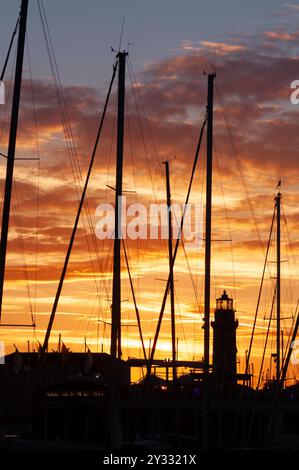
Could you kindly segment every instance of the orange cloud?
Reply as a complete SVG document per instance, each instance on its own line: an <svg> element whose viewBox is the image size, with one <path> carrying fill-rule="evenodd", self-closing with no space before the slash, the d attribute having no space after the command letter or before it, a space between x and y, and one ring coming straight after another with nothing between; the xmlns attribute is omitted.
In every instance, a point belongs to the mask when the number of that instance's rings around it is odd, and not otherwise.
<svg viewBox="0 0 299 470"><path fill-rule="evenodd" d="M246 47L242 45L230 44L222 42L201 41L201 44L206 47L214 50L218 52L216 53L222 54L226 54L244 51L246 50Z"/></svg>
<svg viewBox="0 0 299 470"><path fill-rule="evenodd" d="M291 33L293 34L280 32L270 31L268 31L264 34L268 37L272 39L274 39L286 41L294 41L298 39L299 35L299 33Z"/></svg>

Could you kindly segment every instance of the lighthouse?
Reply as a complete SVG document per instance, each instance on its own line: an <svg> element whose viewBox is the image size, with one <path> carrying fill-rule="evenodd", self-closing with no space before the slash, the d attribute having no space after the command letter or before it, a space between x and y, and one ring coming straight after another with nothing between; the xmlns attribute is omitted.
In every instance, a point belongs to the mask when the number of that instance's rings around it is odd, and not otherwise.
<svg viewBox="0 0 299 470"><path fill-rule="evenodd" d="M233 305L233 299L229 298L225 290L223 293L216 301L216 307L214 315L214 319L211 323L213 330L213 372L218 382L235 382L237 377L236 372L236 357L237 353L236 340L236 330L238 326L238 320L235 319L235 311Z"/></svg>

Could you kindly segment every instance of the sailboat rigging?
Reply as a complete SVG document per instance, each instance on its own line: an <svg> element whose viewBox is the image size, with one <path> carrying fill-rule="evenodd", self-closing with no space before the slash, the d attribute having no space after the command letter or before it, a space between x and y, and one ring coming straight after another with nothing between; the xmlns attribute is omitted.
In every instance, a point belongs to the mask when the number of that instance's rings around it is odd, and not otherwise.
<svg viewBox="0 0 299 470"><path fill-rule="evenodd" d="M299 312L295 312L294 324L290 330L287 346L282 344L281 255L281 183L278 184L273 215L257 302L249 345L246 354L244 373L237 373L237 329L239 325L233 300L225 288L217 299L212 323L211 280L214 204L213 194L214 106L215 73L207 74L207 102L193 161L177 237L173 244L172 197L169 160L165 160L166 197L168 238L167 263L167 280L158 315L153 341L147 354L145 343L142 308L137 301L129 259L129 245L125 242L122 231L122 210L124 187L126 140L126 71L128 63L128 52L120 49L116 54L107 93L99 121L84 183L76 181L78 203L42 345L38 342L38 351L31 351L29 342L26 353L20 353L16 345L14 354L7 355L7 366L13 372L5 376L5 392L19 388L14 385L24 377L28 393L33 432L40 439L91 442L109 449L119 448L126 442L137 446L142 436L166 446L168 441L174 449L183 441L191 448L231 447L244 447L249 444L256 445L256 432L261 439L267 423L270 437L273 427L277 436L281 433L280 414L285 417L287 430L292 428L289 406L299 418L299 407L291 404L285 384L299 325ZM96 154L101 142L114 82L117 75L116 112L117 130L115 164L115 187L107 184L114 192L114 236L109 241L113 247L112 268L108 275L111 279L112 300L110 309L111 321L97 320L110 327L109 353L104 351L93 353L85 331L83 353L72 351L65 344L60 333L54 351L50 352L50 341L75 241L94 167ZM199 360L178 358L178 344L179 316L175 310L174 272L182 239L186 213L199 161L204 136L206 136L205 177L205 226L203 268L203 309L204 313L202 351L204 356ZM28 4L28 0L22 0L20 14L9 48L9 54L18 28L18 43L6 170L0 249L0 326L13 326L1 323L8 238L17 137ZM257 389L254 389L254 370L250 363L256 331L272 234L276 221L276 281L270 311L270 318L263 353ZM131 326L138 327L137 338L143 356L125 359L123 300L123 264L125 264L137 322ZM275 356L275 378L260 386L275 301L276 305L276 353L271 355L270 360ZM157 349L168 298L170 302L170 317L171 347L168 352L171 358L158 358ZM65 104L58 92L58 98L66 139L72 140L71 125L66 122ZM79 416L84 425L75 426L77 435L73 434L69 409L75 409L74 416ZM131 372L136 366L145 376L138 382L132 380ZM198 308L193 315L199 324L201 313ZM57 75L57 64L52 57L51 68ZM165 378L155 373L157 368L165 370ZM41 18L45 13L42 3L38 2ZM49 410L55 410L56 422L49 416ZM211 352L211 325L213 329L213 352ZM42 28L47 31L48 25L45 20ZM195 344L201 343L198 332ZM62 82L56 77L59 87Z"/></svg>

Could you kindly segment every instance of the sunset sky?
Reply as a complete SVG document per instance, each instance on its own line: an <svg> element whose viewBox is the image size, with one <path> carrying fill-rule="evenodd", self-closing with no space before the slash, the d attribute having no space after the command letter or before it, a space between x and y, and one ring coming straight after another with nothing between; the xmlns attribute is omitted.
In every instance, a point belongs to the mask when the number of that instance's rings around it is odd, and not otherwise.
<svg viewBox="0 0 299 470"><path fill-rule="evenodd" d="M76 150L68 152L36 1L29 1L27 41L25 52L17 151L17 157L40 157L40 161L17 161L15 165L15 182L11 215L2 323L31 323L31 309L37 325L35 330L19 328L0 328L0 339L5 341L7 351L12 351L14 342L20 350L25 350L27 339L35 349L43 340L77 208L80 188L73 166L78 162L84 180L115 59L110 47L118 48L122 21L125 16L122 49L130 42L127 73L124 172L124 189L133 192L127 194L128 203L138 202L146 204L165 201L164 159L170 159L172 202L184 203L195 151L205 111L207 79L203 72L216 71L213 200L213 232L211 293L212 307L225 288L234 299L239 326L237 331L238 355L242 367L249 342L273 211L275 191L278 180L282 179L282 327L287 339L299 292L298 271L299 223L298 192L299 107L290 103L290 83L299 78L299 3L274 0L245 2L233 1L165 1L43 1L48 21ZM96 206L103 202L114 203L114 192L106 186L115 184L116 122L116 88L115 84L87 195L90 220L85 207L77 235L50 342L50 348L56 348L59 332L67 346L76 351L84 351L84 336L91 351L109 351L111 294L112 242L95 240ZM201 359L203 352L203 297L204 249L200 247L179 252L175 267L177 334L179 342L179 359ZM163 240L126 241L146 345L154 335L168 272L167 243ZM253 349L256 375L258 371L272 301L275 270L275 235L271 247ZM123 259L123 357L142 355L132 298ZM6 0L1 3L0 36L0 62L2 67L18 13L19 2ZM11 100L10 81L14 64L15 46L5 76L7 103L0 108L0 152L6 153ZM190 202L205 202L205 142L201 151ZM170 310L167 304L157 350L157 357L170 358ZM276 350L273 322L267 356ZM1 159L1 196L4 190L5 162ZM290 378L299 372L293 367Z"/></svg>

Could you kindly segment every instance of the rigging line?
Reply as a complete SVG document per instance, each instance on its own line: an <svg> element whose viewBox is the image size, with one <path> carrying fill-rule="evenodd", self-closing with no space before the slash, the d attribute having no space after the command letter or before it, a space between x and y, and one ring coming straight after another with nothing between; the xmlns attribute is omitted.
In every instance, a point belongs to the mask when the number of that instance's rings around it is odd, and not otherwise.
<svg viewBox="0 0 299 470"><path fill-rule="evenodd" d="M145 155L149 174L153 193L156 204L157 204L157 196L156 192L154 179L152 173L149 155L148 149L146 145L145 132L143 128L140 109L144 111L144 119L146 123L144 107L143 108L142 103L138 103L137 97L135 92L133 71L131 63L128 60L128 69L131 88L133 99L135 106L137 114L139 131L140 133ZM166 241L163 238L162 243L160 241L160 246L162 245L164 247L164 251L167 251ZM144 252L144 256L149 242L148 238L145 243ZM161 164L161 161L158 162ZM162 167L161 172L162 174ZM136 79L135 82L136 84Z"/></svg>
<svg viewBox="0 0 299 470"><path fill-rule="evenodd" d="M17 192L15 183L13 182L14 197L12 201L16 228L18 234L17 241L19 248L21 257L23 258L23 266L24 280L25 280L31 316L32 325L35 326L35 320L33 315L31 297L28 272L26 261L23 234L18 204ZM2 73L0 79L3 80L8 62L14 38L16 34L19 25L21 12L20 13L11 39L8 51ZM9 86L9 92L12 80L12 73ZM4 126L5 115L2 124L2 131ZM15 55L16 58L16 52Z"/></svg>
<svg viewBox="0 0 299 470"><path fill-rule="evenodd" d="M178 293L176 288L174 292L176 304L176 314L180 321L180 323L179 324L182 331L182 333L186 349L188 359L189 357L190 359L190 353L188 344L189 342L186 335L185 328L183 322L180 306L179 298ZM176 349L176 358L178 361L178 349ZM177 335L177 340L179 339Z"/></svg>
<svg viewBox="0 0 299 470"><path fill-rule="evenodd" d="M108 190L110 174L112 157L112 152L115 152L117 150L114 148L114 139L116 126L117 104L117 100L115 100L114 112L112 114L113 118L112 119L111 133L110 138L108 158L107 171L106 177L105 196L105 203L108 204ZM108 254L106 255L106 250L109 254L112 244L112 240L108 238L107 244L106 239L102 240L101 247L101 259L106 260L102 266L102 272L105 273L107 272L108 262ZM111 282L108 282L108 286L107 288L105 276L103 276L103 282L107 298L108 296L108 292L111 292L112 289ZM106 257L104 259L104 254Z"/></svg>
<svg viewBox="0 0 299 470"><path fill-rule="evenodd" d="M157 176L156 171L158 167L160 170L161 176L164 182L164 173L162 167L163 160L160 156L158 151L156 145L149 122L148 116L147 116L141 94L139 88L134 86L134 82L135 84L139 83L137 82L133 67L129 56L128 61L128 66L133 98L134 98L136 109L141 123L139 107L144 115L143 116L153 148L157 161L157 166L155 171L155 175ZM152 180L152 184L153 190L155 185L153 180L149 161L148 162L149 168L149 172ZM139 102L139 106L137 104L137 100L136 95L138 95ZM145 144L144 133L142 132L143 139L145 148ZM157 200L156 196L155 194L156 202ZM136 93L134 92L136 88Z"/></svg>
<svg viewBox="0 0 299 470"><path fill-rule="evenodd" d="M268 276L272 285L273 290L274 289L276 284L276 278L275 280L276 274L276 261L272 262L270 260L276 260L276 252L277 234L275 230L274 233L273 241L272 245L274 246L270 246L269 259L268 265L271 265L267 267L268 272ZM271 292L271 299L272 297L272 290Z"/></svg>
<svg viewBox="0 0 299 470"><path fill-rule="evenodd" d="M13 65L11 69L9 81L8 79L8 90L6 94L6 98L5 102L3 115L1 123L1 129L0 134L2 138L3 135L4 127L8 110L8 105L10 101L11 93L13 86L13 73L15 69L16 60L17 52L17 47L14 53L13 64ZM7 155L1 154L6 158L7 158Z"/></svg>
<svg viewBox="0 0 299 470"><path fill-rule="evenodd" d="M285 214L283 206L282 209L282 214L285 224L282 231L284 236L285 243L287 251L287 258L290 259L292 254L295 270L296 275L297 267L296 262L296 258L293 253L293 249L289 233L288 228L287 220ZM298 299L294 316L292 313L292 320L291 327L288 327L289 333L286 348L285 346L285 351L282 351L283 358L282 361L282 367L284 366L288 349L290 345L291 337L295 322L299 299ZM285 295L288 299L288 307L291 311L291 306L293 303L293 287L295 287L295 280L293 283L291 280L291 273L289 268L288 275L288 290L285 286ZM284 321L284 325L286 324Z"/></svg>
<svg viewBox="0 0 299 470"><path fill-rule="evenodd" d="M113 270L113 257L109 256L110 253L113 253L113 247L115 232L113 231L108 239L109 243L106 249L107 255L104 260L103 271L102 275L105 281L107 279L109 283L109 294L112 288ZM103 333L102 338L106 343L107 348L109 349L110 339L109 330L107 333L107 324L111 327L111 323L106 322L107 314L107 306L104 310L103 318L104 316L104 321L99 320L99 323L103 323ZM106 302L110 302L110 306L109 313L111 319L111 300L107 291L106 292ZM99 333L99 325L98 323L98 335Z"/></svg>
<svg viewBox="0 0 299 470"><path fill-rule="evenodd" d="M71 135L70 122L68 118L66 106L57 64L53 46L44 8L43 3L38 0L38 4L46 45L50 65L54 84L54 88L60 112L67 149L69 155L71 167L75 184L75 188L79 202L79 190L77 186L79 185L81 193L80 178L82 177L77 165L76 158L75 145Z"/></svg>
<svg viewBox="0 0 299 470"><path fill-rule="evenodd" d="M297 260L294 251L293 243L291 239L287 220L285 215L284 206L283 202L281 200L281 204L282 214L285 221L285 223L287 234L288 242L291 249L292 254L293 258L293 264L295 265L295 269L297 273Z"/></svg>
<svg viewBox="0 0 299 470"><path fill-rule="evenodd" d="M274 224L276 209L276 204L274 207L272 219L269 236L266 251L265 260L263 268L262 277L259 290L257 303L254 320L252 330L249 347L248 351L246 364L245 371L245 375L247 374L248 370L248 364L249 364L252 347L256 324L259 308L261 297L263 286L265 273L266 269L269 250L271 242L273 226ZM244 380L244 386L245 384L245 378Z"/></svg>
<svg viewBox="0 0 299 470"><path fill-rule="evenodd" d="M144 342L141 325L139 310L137 304L134 289L133 282L131 274L127 252L125 244L124 239L122 240L124 252L126 264L128 272L131 290L134 304L137 321L138 325L139 333L143 351L145 361L147 358Z"/></svg>
<svg viewBox="0 0 299 470"><path fill-rule="evenodd" d="M120 37L119 41L118 52L120 52L123 36L124 28L125 21L125 18L123 15L121 29Z"/></svg>
<svg viewBox="0 0 299 470"><path fill-rule="evenodd" d="M137 114L139 131L140 131L141 137L146 158L152 189L154 196L154 198L157 205L157 201L158 203L155 187L155 185L152 173L148 151L146 144L145 134L143 128L141 119L141 115L138 103L135 92L135 89L133 81L133 77L131 73L129 62L128 63L128 67L129 75L131 86L132 94ZM161 244L164 246L164 251L166 252L167 250L166 241L163 239ZM146 252L146 248L148 244L148 239L147 239L145 244L145 248L144 253ZM161 161L159 161L159 164L161 164ZM162 172L162 167L161 169L161 174Z"/></svg>
<svg viewBox="0 0 299 470"><path fill-rule="evenodd" d="M98 313L94 314L95 310L98 311L97 304L97 298L93 296L94 292L90 290L90 295L88 295L88 299L85 304L84 308L82 312L82 315L78 322L75 333L76 338L88 337L90 330L90 325L92 328L96 320L97 323L97 314ZM89 337L92 338L92 335Z"/></svg>
<svg viewBox="0 0 299 470"><path fill-rule="evenodd" d="M273 294L272 300L271 309L268 325L266 336L263 353L258 380L257 387L256 385L256 390L258 390L260 384L263 367L267 346L269 336L272 317L274 309L276 294L276 287L275 285L275 290ZM256 399L252 407L251 412L250 421L248 426L247 437L246 436L247 447L249 447L250 439L255 416L256 414L256 404L257 406Z"/></svg>
<svg viewBox="0 0 299 470"><path fill-rule="evenodd" d="M165 185L164 181L165 177L162 167L163 159L158 152L157 148L147 114L145 108L139 87L134 87L133 80L136 85L137 82L133 67L130 58L128 58L128 62L129 72L131 72L130 77L132 88L134 95L135 100L135 88L136 90L136 95L138 95L141 111L142 111L144 120L153 149L155 157L157 161L157 165L155 171L155 176L153 180L153 184L155 187L155 182L158 177L158 173L157 169L159 168L160 172L160 177L163 182L163 188Z"/></svg>
<svg viewBox="0 0 299 470"><path fill-rule="evenodd" d="M80 201L79 192L79 187L82 192L82 176L78 161L76 149L72 134L69 138L73 144L69 146L70 154L70 160L75 184L78 201ZM95 237L93 229L92 221L90 213L87 199L85 199L83 205L86 213L88 226L90 231L92 243L96 256L97 263L100 271L102 271L102 267L101 260L97 243ZM82 219L83 225L85 232L85 236L89 254L94 280L98 292L100 295L101 290L97 282L97 278L96 271L93 259L91 255L91 251L90 242L87 234L86 223L83 215ZM70 124L67 114L66 117L67 121L65 124L67 134L71 129ZM63 104L66 115L67 113L66 105L65 103L62 89L61 89ZM106 285L104 283L104 289L107 291Z"/></svg>
<svg viewBox="0 0 299 470"><path fill-rule="evenodd" d="M35 98L33 86L32 71L29 44L28 34L26 32L26 42L28 59L29 73L31 88L32 107L34 123L36 144L36 148L38 160L37 165L37 188L36 223L36 235L35 258L35 276L34 299L34 324L35 322L35 316L37 312L37 282L38 260L38 249L39 227L39 211L40 195L39 191L40 173L40 148L38 131L37 120L37 115L36 111Z"/></svg>
<svg viewBox="0 0 299 470"><path fill-rule="evenodd" d="M271 225L267 246L266 250L265 259L260 286L259 290L257 303L254 320L252 330L248 352L246 359L245 366L245 376L248 372L248 366L250 362L250 359L254 336L256 324L259 308L262 292L268 256L271 243L272 234L275 217L276 209L276 204L274 207ZM240 399L239 406L237 414L235 421L233 435L232 444L233 446L236 438L237 428L240 416L241 410L241 402L243 395L241 393ZM245 386L246 377L243 381L243 386Z"/></svg>
<svg viewBox="0 0 299 470"><path fill-rule="evenodd" d="M155 171L155 175L154 180L152 177L150 165L148 161L149 170L156 202L157 200L155 190L155 182L158 176L158 167L160 170L160 176L163 182L163 185L165 185L164 180L165 179L164 172L162 169L163 158L160 155L157 148L150 124L149 119L147 115L143 101L139 87L138 87L134 87L134 83L137 84L137 82L132 63L129 56L128 61L128 67L129 71L132 90L133 97L137 104L136 95L138 96L141 110L143 114L144 121L148 132L149 137L151 141L153 149L157 162L157 166ZM163 240L164 247L165 251L167 249L165 241ZM137 109L137 112L139 116L139 110ZM136 88L136 94L135 93L135 88ZM136 108L138 107L136 103Z"/></svg>
<svg viewBox="0 0 299 470"><path fill-rule="evenodd" d="M71 138L69 132L68 122L65 110L64 103L62 96L62 85L60 80L59 73L57 65L55 58L54 50L46 18L45 12L42 1L38 0L38 6L45 40L52 76L54 83L55 87L54 88L60 111L61 115L62 125L63 123L65 137L68 151L70 155L74 150L71 144Z"/></svg>
<svg viewBox="0 0 299 470"><path fill-rule="evenodd" d="M272 302L268 324L265 341L262 358L260 366L260 369L256 389L258 389L261 381L261 378L263 370L265 356L268 342L268 338L269 336L271 323L273 314L275 301L276 293L276 286L273 295Z"/></svg>
<svg viewBox="0 0 299 470"><path fill-rule="evenodd" d="M186 261L187 267L192 285L194 292L196 300L198 311L202 310L201 309L200 303L199 301L198 294L192 272L186 251L185 246L185 245L182 238L181 239L181 243ZM178 223L178 221L174 210L174 214L176 219L177 225ZM203 315L203 312L200 314Z"/></svg>
<svg viewBox="0 0 299 470"><path fill-rule="evenodd" d="M89 295L86 303L84 308L82 320L86 321L85 322L85 327L83 324L82 326L82 330L84 327L84 332L83 337L87 338L89 333L90 326L93 326L94 320L97 316L92 314L96 308L97 299L97 295L96 298L92 298L92 295ZM76 331L77 335L77 337L80 336L82 337L82 331L79 330L79 324L78 327ZM87 321L86 318L86 313L88 312L87 317Z"/></svg>
<svg viewBox="0 0 299 470"><path fill-rule="evenodd" d="M49 338L54 320L58 303L64 280L75 237L80 217L81 212L87 189L96 153L100 137L102 130L112 88L117 68L117 63L116 61L113 67L113 71L112 76L107 95L98 130L94 145L90 162L85 182L74 225L70 241L59 283L50 319L45 339L43 346L43 353L47 350Z"/></svg>
<svg viewBox="0 0 299 470"><path fill-rule="evenodd" d="M139 106L137 102L136 96L134 88L134 85L130 69L130 67L128 67L129 74L131 85L132 93L136 109L138 120L138 125L142 140L148 167L151 183L156 203L157 203L157 198L155 190L153 178L151 169L150 165L150 161L145 141L145 136L141 121L141 115L139 110Z"/></svg>
<svg viewBox="0 0 299 470"><path fill-rule="evenodd" d="M80 201L79 190L81 195L82 189L82 176L78 160L76 149L68 115L66 104L57 64L50 32L42 0L38 0L38 4L48 55L53 78L55 86L55 92L61 116L67 149L69 154L70 162L73 175L78 202ZM89 227L98 265L101 272L102 270L101 260L95 237L87 199L84 202L84 208L87 216L87 220ZM90 256L90 260L94 276L94 281L97 286L97 279L92 258L84 217L82 219L86 240ZM106 291L106 286L104 283L104 287ZM97 287L98 291L100 292L98 285Z"/></svg>
<svg viewBox="0 0 299 470"><path fill-rule="evenodd" d="M215 140L214 138L214 150L216 157L216 161L218 173L220 184L223 201L226 219L229 235L231 254L232 272L234 292L234 297L236 300L236 285L235 278L234 259L233 250L232 233L230 225L227 207L225 199L224 190L221 175L219 162L218 153L216 149Z"/></svg>
<svg viewBox="0 0 299 470"><path fill-rule="evenodd" d="M243 382L243 388L245 385L246 379L245 377L248 372L248 365L249 365L255 330L259 308L262 292L263 287L266 268L268 256L271 243L272 234L275 217L276 211L276 204L274 207L272 219L268 241L266 251L261 281L259 289L257 304L255 314L250 341L249 347L245 363L245 370ZM244 390L240 396L238 409L237 414L235 420L233 433L232 438L232 444L234 446L237 435L237 430L241 412L241 404L244 394Z"/></svg>
<svg viewBox="0 0 299 470"><path fill-rule="evenodd" d="M268 426L268 433L269 435L273 424L275 427L275 418L279 408L280 397L280 393L283 387L286 376L293 351L292 344L295 342L298 331L299 325L299 312L297 312L296 318L296 322L294 328L292 336L292 342L289 347L285 361L284 367L281 371L281 375L275 389L275 395L273 404L269 419Z"/></svg>
<svg viewBox="0 0 299 470"><path fill-rule="evenodd" d="M154 137L152 131L148 116L147 115L143 101L140 90L137 86L136 91L138 95L140 103L143 113L147 127L150 139L151 140L154 151L159 166L160 165L161 165L163 159L160 155L158 151ZM131 62L130 57L128 57L128 63L131 70L132 76L135 83L137 83L136 77L134 71L133 66ZM164 174L161 168L161 174L164 178Z"/></svg>
<svg viewBox="0 0 299 470"><path fill-rule="evenodd" d="M155 188L155 185L152 173L148 151L146 144L145 134L142 123L141 118L140 107L138 103L137 97L135 91L133 74L133 70L131 71L132 65L130 68L130 62L128 59L128 69L132 95L136 110L137 116L138 126L141 137L142 142L146 159L151 184L155 202L157 203L157 196ZM149 239L146 239L142 259L144 259L146 251L149 241ZM163 239L159 246L163 245L165 253L167 250L166 241ZM162 167L161 170L162 173Z"/></svg>
<svg viewBox="0 0 299 470"><path fill-rule="evenodd" d="M284 244L286 252L286 258L288 262L288 268L289 266L287 277L288 283L284 285L284 295L288 302L288 310L290 310L290 308L293 303L293 287L295 287L293 282L291 279L290 265L292 260L291 259L291 247L289 246L289 242L287 234L287 223L285 215L283 210L281 210L282 215L282 219L283 219L285 223L282 226L281 230L283 239L282 243Z"/></svg>
<svg viewBox="0 0 299 470"><path fill-rule="evenodd" d="M69 131L67 118L65 115L65 110L61 92L62 87L60 82L59 86L59 77L57 69L55 71L55 64L54 60L55 58L53 48L51 49L50 39L48 38L49 31L47 31L45 20L43 14L42 8L39 0L38 1L38 6L42 25L50 67L54 84L54 90L56 97L58 105L64 133L65 141L69 157L74 180L75 184L75 188L77 196L79 202L79 196L77 176L75 173L75 163L74 150L71 144L71 139L69 135Z"/></svg>
<svg viewBox="0 0 299 470"><path fill-rule="evenodd" d="M71 159L72 168L75 184L79 184L80 180L79 176L74 173L74 167L77 171L77 168L75 158L75 148L74 142L72 138L70 126L64 97L58 68L55 56L53 45L49 28L44 8L42 1L38 0L38 6L42 24L43 31L45 39L52 75L55 87L55 92L61 114L61 118L64 130L67 148L70 158L74 158L73 163ZM79 201L79 195L77 186L76 185L77 196ZM77 175L78 181L76 180Z"/></svg>
<svg viewBox="0 0 299 470"><path fill-rule="evenodd" d="M6 70L10 55L14 39L16 35L18 28L20 20L20 13L16 23L10 42L8 50L4 64L1 74L0 79L0 81L4 81L3 80Z"/></svg>
<svg viewBox="0 0 299 470"><path fill-rule="evenodd" d="M87 336L87 332L88 330L89 324L93 319L93 312L98 299L97 298L96 294L92 288L90 288L89 293L85 294L87 299L82 309L80 309L80 313L78 319L74 328L73 329L73 334L74 338L78 338L78 337L82 338L82 333L84 327L85 329L83 337Z"/></svg>
<svg viewBox="0 0 299 470"><path fill-rule="evenodd" d="M114 231L109 239L109 243L106 250L107 253L105 259L103 267L103 278L108 281L108 285L109 289L106 293L106 302L108 298L109 299L110 292L112 291L113 269L113 257L108 255L112 252L113 248L114 238ZM107 307L105 308L104 318L106 321L107 315ZM109 315L111 315L111 308L109 311Z"/></svg>
<svg viewBox="0 0 299 470"><path fill-rule="evenodd" d="M239 155L236 143L231 129L228 111L225 110L224 103L222 99L220 87L216 83L216 89L220 105L223 115L230 142L231 142L232 149L235 157L240 174L246 197L254 224L255 228L259 241L262 252L263 252L263 246L260 232L258 227L256 218L251 200L250 200L248 188L242 167L241 161Z"/></svg>
<svg viewBox="0 0 299 470"><path fill-rule="evenodd" d="M286 228L284 224L282 224L282 234L285 247L286 256L288 269L288 274L285 273L285 282L283 286L283 295L285 299L286 306L285 311L290 312L292 320L293 318L292 308L293 302L293 294L295 286L295 281L292 281L291 276L291 271L290 267L291 257L290 249L289 249L287 241ZM289 322L287 321L290 317L280 317L283 324L283 328L287 327Z"/></svg>
<svg viewBox="0 0 299 470"><path fill-rule="evenodd" d="M298 312L299 310L299 299L298 297L297 303L295 309L295 313L293 317L292 322L290 329L290 333L288 339L286 347L286 352L289 349L291 340L291 332L293 331L296 319L296 312ZM286 354L284 354L285 359L286 358ZM284 363L283 362L282 367L284 367Z"/></svg>
<svg viewBox="0 0 299 470"><path fill-rule="evenodd" d="M196 288L199 292L199 298L202 298L203 294L204 282L204 278L200 274L200 258L199 253L200 249L198 246L197 255L196 277ZM200 202L203 207L203 200L204 186L206 170L206 159L203 159L203 167L201 172L201 181L200 186L201 184L200 195ZM198 327L198 323L194 321L193 332L193 337L196 338L199 336ZM194 308L196 308L196 299L194 303Z"/></svg>
<svg viewBox="0 0 299 470"><path fill-rule="evenodd" d="M13 192L14 190L13 207L14 217L18 235L17 242L19 246L20 254L23 259L23 269L24 279L26 284L26 288L27 292L32 325L36 324L35 323L33 313L32 303L31 298L30 285L27 266L25 253L24 240L23 232L21 223L19 207L18 200L16 184L17 183L13 182Z"/></svg>
<svg viewBox="0 0 299 470"><path fill-rule="evenodd" d="M139 409L139 413L136 414L135 418L134 429L134 433L136 430L137 418L138 418L137 414L140 416L144 401L147 389L147 386L150 378L153 361L160 330L169 290L170 284L170 274L168 277L167 284L165 290L161 308L154 338L153 345L149 353L149 358L146 370L146 374L145 381L142 394L140 398ZM184 222L184 218L191 191L192 185L200 151L204 130L206 124L207 118L207 114L206 112L204 119L201 129L199 138L196 150L193 164L186 198L180 226L180 230L175 246L172 259L172 267L174 267L176 257L178 249Z"/></svg>
<svg viewBox="0 0 299 470"><path fill-rule="evenodd" d="M70 142L70 148L73 153L74 158L74 162L77 173L79 188L82 177L77 157L76 147L74 141L74 137L73 135L67 108L61 80L57 63L54 51L54 48L50 31L43 3L43 0L38 0L38 2L41 6L43 13L46 30L48 37L48 41L51 53L52 53L52 61L60 94L61 101L62 105L62 110L65 119L67 136Z"/></svg>
<svg viewBox="0 0 299 470"><path fill-rule="evenodd" d="M176 242L172 260L172 266L174 266L175 261L178 249L184 222L184 218L191 191L193 180L201 146L203 135L204 129L206 124L207 116L205 115L204 121L201 128L200 135L198 143L196 150L188 189L186 199L182 216L181 220L180 229ZM151 372L152 362L153 362L156 346L158 340L160 329L169 289L170 283L170 276L168 276L168 279L161 308L159 317L152 348L147 369L147 379L148 381Z"/></svg>
<svg viewBox="0 0 299 470"><path fill-rule="evenodd" d="M96 290L97 294L97 296L95 300L96 302L98 299L99 303L99 314L100 316L102 311L102 313L104 312L103 311L101 303L100 294L99 289L97 283L95 283ZM82 319L82 318L81 319L80 318L76 327L76 332L80 327L83 320ZM106 320L106 315L104 314L101 315L104 316ZM91 261L92 263L92 259L91 257ZM94 270L94 274L95 276L95 272ZM102 280L100 283L101 284ZM104 271L106 271L105 269ZM92 265L93 267L93 264Z"/></svg>
<svg viewBox="0 0 299 470"><path fill-rule="evenodd" d="M137 205L138 199L136 177L136 175L134 161L134 154L132 140L131 127L129 114L127 111L126 114L125 120L127 124L128 135L129 139L130 157L131 157L132 169L133 181L135 193L135 202ZM137 294L139 297L140 293L140 286L139 279L140 281L139 262L139 258L140 242L141 242L139 237L138 236L136 240L137 252L136 260L137 268ZM127 101L127 96L126 98L126 112L128 108Z"/></svg>
<svg viewBox="0 0 299 470"><path fill-rule="evenodd" d="M285 214L284 207L284 203L283 205L281 201L281 207L283 218L285 222L286 234L287 236L288 248L290 248L291 256L289 257L292 257L292 264L294 265L295 269L295 275L297 278L297 273L298 271L296 255L295 256L293 244L291 239L287 221ZM293 281L293 286L295 286L295 281ZM295 317L296 312L296 310L294 315ZM290 274L289 272L289 276L290 278ZM290 280L290 284L291 286L291 282Z"/></svg>
<svg viewBox="0 0 299 470"><path fill-rule="evenodd" d="M102 276L101 282L104 283L106 295L105 301L107 302L109 299L109 293L111 292L112 274L112 267L113 259L110 259L109 252L110 254L112 250L114 233L113 231L110 238L108 238L108 245L106 248L106 252L104 249L102 252L102 256L104 259L104 263L102 269L101 278ZM102 315L104 318L105 321L107 317L107 307L103 308L102 306ZM106 282L107 280L109 289L107 291ZM111 308L108 313L111 314ZM105 257L104 256L105 253L107 253ZM105 330L104 328L104 332L105 334ZM108 342L108 337L107 340Z"/></svg>

